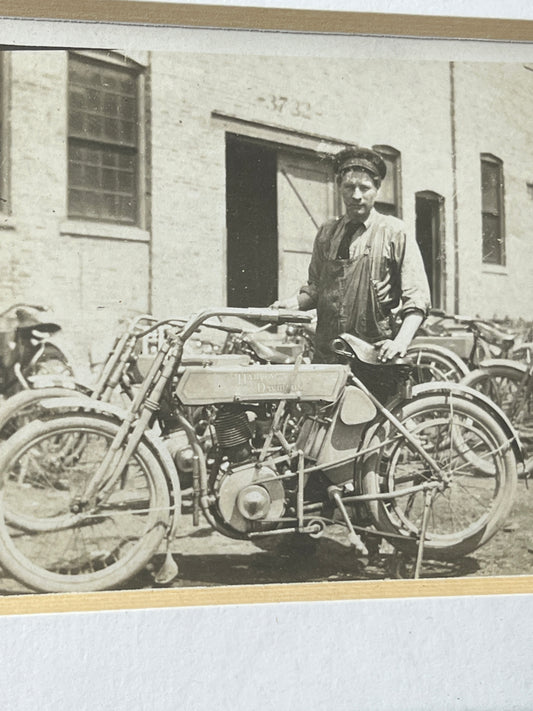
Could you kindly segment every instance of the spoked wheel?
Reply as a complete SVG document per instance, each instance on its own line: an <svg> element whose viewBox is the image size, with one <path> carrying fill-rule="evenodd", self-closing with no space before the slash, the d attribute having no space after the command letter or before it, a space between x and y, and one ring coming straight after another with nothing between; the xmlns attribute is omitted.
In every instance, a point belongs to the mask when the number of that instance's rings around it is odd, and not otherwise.
<svg viewBox="0 0 533 711"><path fill-rule="evenodd" d="M29 587L44 592L92 591L112 588L124 582L143 568L157 550L169 525L170 513L170 498L164 474L156 458L145 444L141 443L131 457L122 475L107 494L102 492L87 502L85 492L116 434L119 425L97 417L74 415L29 424L5 443L0 460L0 469L3 473L3 489L0 510L0 563L14 577Z"/></svg>
<svg viewBox="0 0 533 711"><path fill-rule="evenodd" d="M25 424L36 419L45 419L51 416L51 410L42 406L42 401L52 398L63 397L71 398L81 395L86 395L91 392L82 386L75 384L73 388L61 387L53 387L25 390L13 395L0 405L0 441L6 440ZM56 408L52 414L56 415L61 414L61 408Z"/></svg>
<svg viewBox="0 0 533 711"><path fill-rule="evenodd" d="M424 550L428 557L445 560L468 554L487 541L497 532L505 520L513 502L517 482L516 461L506 436L498 424L478 406L459 396L436 395L412 401L404 406L397 415L412 437L438 465L443 476L439 476L405 436L400 434L387 421L377 426L365 446L379 448L364 458L360 468L360 483L363 494L395 494L426 484L435 485L428 497L424 491L412 491L388 500L373 500L368 507L371 516L379 530L398 535L390 541L395 547L412 555L416 553L425 507L429 506ZM475 454L475 458L464 456L465 447ZM486 471L480 472L479 462L486 463Z"/></svg>
<svg viewBox="0 0 533 711"><path fill-rule="evenodd" d="M407 351L407 355L411 358L415 366L411 376L416 384L435 381L459 382L470 371L462 359L449 349L444 347L436 346L418 345L415 343L410 346Z"/></svg>
<svg viewBox="0 0 533 711"><path fill-rule="evenodd" d="M533 389L530 376L526 366L518 363L511 364L489 364L472 372L462 380L463 384L485 394L505 412L516 429L520 440L526 451L526 468L529 473L533 473Z"/></svg>

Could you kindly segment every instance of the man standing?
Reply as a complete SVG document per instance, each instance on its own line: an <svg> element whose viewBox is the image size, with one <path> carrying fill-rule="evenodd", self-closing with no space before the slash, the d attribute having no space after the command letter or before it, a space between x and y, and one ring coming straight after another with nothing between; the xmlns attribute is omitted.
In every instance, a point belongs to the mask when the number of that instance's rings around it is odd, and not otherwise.
<svg viewBox="0 0 533 711"><path fill-rule="evenodd" d="M403 222L397 218L378 213L374 206L381 183L386 174L386 164L378 153L370 149L349 147L337 154L334 165L336 178L346 210L342 217L329 220L321 226L315 239L307 283L301 288L297 297L275 303L280 308L317 309L316 351L315 362L336 362L329 343L341 333L348 332L378 346L378 359L385 361L404 354L430 307L429 287L421 255L414 236L408 236ZM391 310L397 308L401 323L397 329Z"/></svg>

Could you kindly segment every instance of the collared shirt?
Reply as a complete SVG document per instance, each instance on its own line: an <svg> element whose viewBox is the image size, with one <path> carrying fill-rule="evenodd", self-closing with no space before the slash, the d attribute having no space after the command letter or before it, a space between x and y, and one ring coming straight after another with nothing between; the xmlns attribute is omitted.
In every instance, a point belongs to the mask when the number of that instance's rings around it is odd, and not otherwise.
<svg viewBox="0 0 533 711"><path fill-rule="evenodd" d="M380 281L390 275L392 308L400 307L400 313L404 315L411 311L420 311L426 316L431 305L429 287L421 254L414 236L407 235L404 222L395 217L382 214L372 209L367 219L356 232L350 247L350 259L363 255L366 248L370 247L371 274L373 280ZM348 218L346 214L340 218L329 220L321 226L315 239L309 270L308 282L299 290L311 296L311 308L316 307L318 300L318 291L322 267L326 260L335 260Z"/></svg>

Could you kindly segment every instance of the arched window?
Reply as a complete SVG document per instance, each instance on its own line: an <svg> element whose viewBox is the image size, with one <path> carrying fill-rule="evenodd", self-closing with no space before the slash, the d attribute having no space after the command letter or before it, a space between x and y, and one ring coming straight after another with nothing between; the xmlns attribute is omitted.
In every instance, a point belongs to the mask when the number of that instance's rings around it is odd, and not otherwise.
<svg viewBox="0 0 533 711"><path fill-rule="evenodd" d="M501 265L505 265L505 230L504 207L504 188L503 165L502 160L491 154L482 153L481 158L481 194L482 216L482 263Z"/></svg>
<svg viewBox="0 0 533 711"><path fill-rule="evenodd" d="M388 145L374 145L373 149L381 155L385 162L387 167L387 173L385 178L382 183L375 206L378 211L382 213L401 217L402 213L401 200L401 155L399 151Z"/></svg>
<svg viewBox="0 0 533 711"><path fill-rule="evenodd" d="M141 226L143 211L142 199L145 192L142 187L144 171L142 145L144 141L143 91L144 87L143 66L114 52L94 51L88 52L70 51L68 66L68 218L99 220Z"/></svg>

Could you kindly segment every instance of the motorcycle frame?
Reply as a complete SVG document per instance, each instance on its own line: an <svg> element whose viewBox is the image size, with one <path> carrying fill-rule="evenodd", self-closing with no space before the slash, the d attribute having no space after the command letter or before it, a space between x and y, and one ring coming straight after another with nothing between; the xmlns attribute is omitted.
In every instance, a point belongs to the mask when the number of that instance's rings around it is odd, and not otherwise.
<svg viewBox="0 0 533 711"><path fill-rule="evenodd" d="M181 330L176 329L162 344L129 409L125 410L121 425L108 453L89 484L86 500L90 501L94 497L102 498L112 489L149 426L150 421L159 404L164 391L178 370L183 352L184 343L204 321L213 316L222 315L246 316L260 320L275 322L280 318L280 313L269 309L217 309L203 312L191 318ZM382 447L399 436L405 437L433 471L436 478L410 489L388 494L340 496L338 487L331 485L329 494L343 514L344 503L358 503L370 500L393 499L416 492L425 492L427 501L433 490L444 487L448 477L434 460L391 411L381 404L353 373L349 378L350 383L361 389L371 400L382 417L390 422L396 433L394 437L374 447L360 449L346 459L309 467L304 467L304 453L285 443L288 448L279 460L286 461L296 457L298 461L297 471L270 478L297 478L297 514L294 528L279 529L278 534L294 531L317 534L316 516L313 526L306 526L305 505L303 498L303 487L306 475L316 470L323 470L344 463L354 462L361 457ZM181 410L178 414L178 421L185 431L193 452L193 521L198 524L200 510L213 528L221 530L210 510L213 500L209 492L207 467L205 455L193 427ZM281 314L282 320L295 321L303 315L285 312ZM271 400L278 402L278 412L283 409L288 398L278 395ZM394 538L399 536L381 532L364 530L386 538ZM422 535L418 540L420 561L424 541ZM273 426L271 436L277 438L285 449L277 431ZM425 531L428 507L427 505L421 530ZM355 536L354 527L347 523L351 534ZM377 422L376 415L367 425ZM266 531L263 535L271 535L272 531ZM248 532L245 537L253 537ZM334 407L340 407L340 401Z"/></svg>

